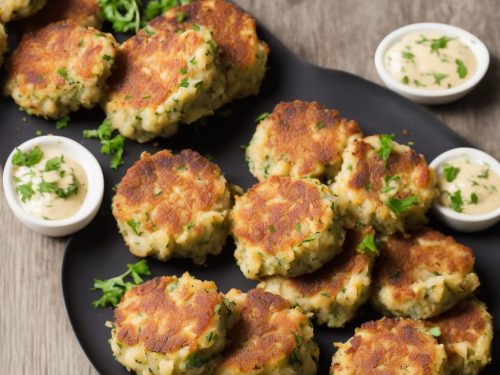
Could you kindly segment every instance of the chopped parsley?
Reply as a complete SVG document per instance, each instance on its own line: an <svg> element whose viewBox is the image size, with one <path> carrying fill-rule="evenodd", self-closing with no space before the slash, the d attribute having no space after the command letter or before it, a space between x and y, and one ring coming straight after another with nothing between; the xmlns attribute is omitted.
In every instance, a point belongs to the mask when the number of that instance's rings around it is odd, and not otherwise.
<svg viewBox="0 0 500 375"><path fill-rule="evenodd" d="M179 6L183 5L188 4L193 0L151 0L148 1L144 10L144 17L146 21L148 21L164 13L170 9ZM183 22L185 18L181 21L178 20L176 15L177 22Z"/></svg>
<svg viewBox="0 0 500 375"><path fill-rule="evenodd" d="M483 179L488 179L489 177L489 168L487 168L483 170L477 177Z"/></svg>
<svg viewBox="0 0 500 375"><path fill-rule="evenodd" d="M31 199L35 192L33 188L32 182L28 182L28 183L20 185L19 184L16 188L17 193L21 196L21 200L23 203Z"/></svg>
<svg viewBox="0 0 500 375"><path fill-rule="evenodd" d="M439 86L441 85L441 81L446 78L448 77L448 75L443 73L440 73L435 72L431 73L435 81L433 82Z"/></svg>
<svg viewBox="0 0 500 375"><path fill-rule="evenodd" d="M417 41L417 44L427 45L431 47L431 53L435 53L439 55L439 50L447 48L448 42L449 42L454 39L446 36L443 36L439 38L429 39L423 35L421 35L421 39Z"/></svg>
<svg viewBox="0 0 500 375"><path fill-rule="evenodd" d="M196 30L194 31L199 32L201 30L199 25L195 23L195 24L192 25L193 30Z"/></svg>
<svg viewBox="0 0 500 375"><path fill-rule="evenodd" d="M459 77L459 78L463 79L467 76L468 72L467 68L461 59L456 59L455 62L457 66L457 73Z"/></svg>
<svg viewBox="0 0 500 375"><path fill-rule="evenodd" d="M385 193L395 189L395 187L391 186L390 187L392 181L396 182L402 177L395 175L391 176L385 176L384 180L385 184L385 187L380 190L382 192L380 193Z"/></svg>
<svg viewBox="0 0 500 375"><path fill-rule="evenodd" d="M382 134L379 136L380 144L380 148L377 153L380 158L381 159L385 162L389 158L392 148L392 143L395 136L394 134Z"/></svg>
<svg viewBox="0 0 500 375"><path fill-rule="evenodd" d="M152 275L147 264L146 260L142 260L134 264L127 264L127 271L120 275L106 280L94 279L93 291L98 290L102 292L102 296L98 299L93 301L92 304L94 308L100 307L103 308L109 306L116 306L119 302L123 294L128 290L144 281L142 277ZM133 281L126 281L125 277L131 277Z"/></svg>
<svg viewBox="0 0 500 375"><path fill-rule="evenodd" d="M184 78L180 81L179 85L179 89L180 87L187 88L189 87L189 80L188 78Z"/></svg>
<svg viewBox="0 0 500 375"><path fill-rule="evenodd" d="M198 368L204 365L205 361L199 357L197 353L196 352L189 356L189 357L187 360L186 365L186 369L189 369Z"/></svg>
<svg viewBox="0 0 500 375"><path fill-rule="evenodd" d="M142 233L139 223L138 223L132 219L131 219L126 222L133 231L136 235L140 236Z"/></svg>
<svg viewBox="0 0 500 375"><path fill-rule="evenodd" d="M178 12L176 15L176 21L180 23L184 22L186 19L186 14L183 12Z"/></svg>
<svg viewBox="0 0 500 375"><path fill-rule="evenodd" d="M265 119L270 115L269 112L265 112L261 114L255 118L256 123L257 122L261 121Z"/></svg>
<svg viewBox="0 0 500 375"><path fill-rule="evenodd" d="M112 169L116 169L123 164L122 158L124 149L125 137L121 135L112 136L114 130L113 129L110 120L105 119L98 129L90 130L83 130L83 137L89 139L95 138L100 140L101 146L101 153L108 155L113 155L110 164Z"/></svg>
<svg viewBox="0 0 500 375"><path fill-rule="evenodd" d="M450 203L451 201L450 207L455 211L460 213L463 212L463 200L461 194L461 190L457 190L452 194L448 193L449 195Z"/></svg>
<svg viewBox="0 0 500 375"><path fill-rule="evenodd" d="M67 127L69 123L70 119L69 115L56 121L56 129L62 129Z"/></svg>
<svg viewBox="0 0 500 375"><path fill-rule="evenodd" d="M402 83L406 85L408 85L410 81L409 82L409 78L406 74L401 80Z"/></svg>
<svg viewBox="0 0 500 375"><path fill-rule="evenodd" d="M323 122L319 122L316 124L316 127L317 129L321 129L325 127L325 124Z"/></svg>
<svg viewBox="0 0 500 375"><path fill-rule="evenodd" d="M35 146L34 148L29 151L25 153L18 148L17 148L15 153L12 158L12 163L17 166L23 166L30 167L40 162L43 156L43 153L39 147Z"/></svg>
<svg viewBox="0 0 500 375"><path fill-rule="evenodd" d="M439 327L436 326L431 328L428 331L428 333L434 337L439 337L441 336L441 332Z"/></svg>
<svg viewBox="0 0 500 375"><path fill-rule="evenodd" d="M384 202L386 206L387 206L396 214L401 214L407 211L413 207L414 206L418 204L418 200L416 196L414 195L413 195L403 199L399 199L392 197L388 199Z"/></svg>
<svg viewBox="0 0 500 375"><path fill-rule="evenodd" d="M268 228L269 232L274 233L276 232L276 230L274 226L273 225L269 225Z"/></svg>
<svg viewBox="0 0 500 375"><path fill-rule="evenodd" d="M407 51L403 51L402 53L402 57L410 62L414 63L414 61L415 55L412 53Z"/></svg>
<svg viewBox="0 0 500 375"><path fill-rule="evenodd" d="M478 198L477 194L473 192L474 193L471 193L470 199L469 203L472 204L477 204L478 202Z"/></svg>
<svg viewBox="0 0 500 375"><path fill-rule="evenodd" d="M69 80L68 74L66 68L64 67L62 67L57 70L57 74L66 80Z"/></svg>
<svg viewBox="0 0 500 375"><path fill-rule="evenodd" d="M453 182L456 178L459 172L460 172L460 168L453 167L452 165L446 164L443 168L443 173L447 182Z"/></svg>
<svg viewBox="0 0 500 375"><path fill-rule="evenodd" d="M375 240L375 236L372 232L371 234L366 235L358 245L356 250L370 254L379 255L379 253Z"/></svg>
<svg viewBox="0 0 500 375"><path fill-rule="evenodd" d="M141 24L140 0L97 0L100 7L102 17L107 21L111 23L114 31L119 32L138 31Z"/></svg>
<svg viewBox="0 0 500 375"><path fill-rule="evenodd" d="M46 161L44 170L48 172L49 171L56 171L60 170L61 166L64 162L64 157L62 154L61 156L55 157L50 159Z"/></svg>

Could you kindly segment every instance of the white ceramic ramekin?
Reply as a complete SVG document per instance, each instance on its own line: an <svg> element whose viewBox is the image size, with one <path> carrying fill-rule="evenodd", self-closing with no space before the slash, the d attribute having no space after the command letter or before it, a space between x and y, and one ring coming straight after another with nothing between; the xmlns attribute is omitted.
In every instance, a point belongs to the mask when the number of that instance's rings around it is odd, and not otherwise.
<svg viewBox="0 0 500 375"><path fill-rule="evenodd" d="M446 24L436 23L418 23L405 26L395 30L386 36L381 42L377 48L375 55L375 64L377 72L384 83L388 88L409 99L419 103L432 105L448 103L458 99L472 90L481 80L484 76L489 66L490 57L487 49L482 41L472 34L460 28ZM472 77L462 84L452 88L440 90L430 91L420 88L411 87L402 83L390 76L385 66L384 59L387 50L404 36L413 33L435 31L447 36L460 38L461 42L468 46L477 59L477 68Z"/></svg>
<svg viewBox="0 0 500 375"><path fill-rule="evenodd" d="M17 150L13 150L6 161L3 176L3 185L7 201L16 218L33 230L44 235L53 237L64 236L71 234L83 228L94 218L100 207L102 201L104 189L104 180L102 170L98 162L92 154L83 146L77 142L65 137L48 135L31 139L18 146L21 151L25 152L37 146L50 146L61 150L61 152L67 155L80 164L87 176L88 186L87 194L80 209L73 216L60 220L44 220L33 216L24 210L14 188L12 158Z"/></svg>
<svg viewBox="0 0 500 375"><path fill-rule="evenodd" d="M433 205L433 209L437 216L446 224L453 229L463 232L474 232L483 230L494 225L500 221L500 207L488 213L477 215L472 215L463 213L459 213L449 208L442 205L435 201ZM449 150L441 154L430 163L430 167L434 169L438 175L441 166L450 161L465 157L474 162L486 162L496 174L500 175L500 163L494 158L485 152L472 148L463 147Z"/></svg>

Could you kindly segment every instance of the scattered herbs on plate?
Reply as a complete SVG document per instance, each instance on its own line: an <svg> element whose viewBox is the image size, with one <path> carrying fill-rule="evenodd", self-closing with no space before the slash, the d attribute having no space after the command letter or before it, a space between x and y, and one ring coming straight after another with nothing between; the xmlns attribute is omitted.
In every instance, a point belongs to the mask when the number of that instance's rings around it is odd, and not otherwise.
<svg viewBox="0 0 500 375"><path fill-rule="evenodd" d="M151 271L150 271L146 260L142 260L134 264L127 264L127 271L120 275L106 280L94 279L93 291L101 291L102 296L92 302L93 308L104 308L110 306L116 306L125 292L144 281L142 277L151 275ZM128 278L129 281L125 280Z"/></svg>
<svg viewBox="0 0 500 375"><path fill-rule="evenodd" d="M124 149L125 137L121 135L112 136L114 130L113 129L110 121L107 118L99 127L98 129L90 130L83 130L83 137L89 139L99 139L101 144L101 153L108 155L113 155L110 164L112 169L116 169L123 164L122 158Z"/></svg>

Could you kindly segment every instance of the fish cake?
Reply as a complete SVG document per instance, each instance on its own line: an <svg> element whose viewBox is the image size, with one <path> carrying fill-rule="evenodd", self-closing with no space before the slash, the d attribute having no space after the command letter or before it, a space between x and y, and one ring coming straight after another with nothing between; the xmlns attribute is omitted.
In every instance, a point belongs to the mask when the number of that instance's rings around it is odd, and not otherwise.
<svg viewBox="0 0 500 375"><path fill-rule="evenodd" d="M109 90L103 102L103 107L113 127L126 137L143 143L157 137L168 137L177 131L179 123L190 123L212 112L211 101L223 94L223 77L220 77L216 64L216 45L209 30L203 27L177 32L149 25L121 45L118 52L114 72L109 81Z"/></svg>
<svg viewBox="0 0 500 375"><path fill-rule="evenodd" d="M97 0L50 0L39 12L34 15L20 21L16 26L24 32L32 31L46 26L51 23L62 21L68 21L84 27L92 27L100 30L102 23L102 18L100 12L100 8Z"/></svg>
<svg viewBox="0 0 500 375"><path fill-rule="evenodd" d="M493 336L493 324L492 317L488 312L485 304L473 297L462 302L457 306L451 310L435 318L426 321L428 328L433 329L438 328L437 340L444 345L448 358L448 366L452 375L477 375L491 360L491 348Z"/></svg>
<svg viewBox="0 0 500 375"><path fill-rule="evenodd" d="M445 375L447 357L442 344L438 344L422 322L405 319L390 319L384 318L377 321L366 322L355 330L354 336L345 343L336 343L337 351L333 356L330 375L411 375Z"/></svg>
<svg viewBox="0 0 500 375"><path fill-rule="evenodd" d="M300 307L304 312L313 314L319 324L325 324L330 328L343 327L346 322L352 319L360 306L368 300L371 281L371 272L377 249L367 243L373 244L374 232L370 227L362 230L351 230L347 232L342 252L336 257L317 271L313 273L293 278L287 278L280 276L273 276L264 279L258 286L271 293L280 295L288 301L291 305Z"/></svg>
<svg viewBox="0 0 500 375"><path fill-rule="evenodd" d="M0 22L0 68L3 62L3 56L7 49L7 34L6 34L4 26Z"/></svg>
<svg viewBox="0 0 500 375"><path fill-rule="evenodd" d="M457 242L451 237L429 228L425 228L405 236L401 234L390 236L380 243L380 256L375 265L373 275L373 290L372 299L375 306L384 313L397 316L409 317L413 319L423 319L435 316L451 308L464 298L470 295L479 285L479 279L473 269L475 259L471 249Z"/></svg>
<svg viewBox="0 0 500 375"><path fill-rule="evenodd" d="M349 143L355 139L362 137L362 133L355 121L345 119L335 110L326 108L315 102L307 102L296 100L292 102L282 102L278 104L270 115L259 123L246 151L246 157L250 171L260 182L272 175L299 177L310 177L322 179L333 179L340 169L342 162L342 153Z"/></svg>
<svg viewBox="0 0 500 375"><path fill-rule="evenodd" d="M226 331L228 310L214 282L197 280L186 273L180 277L158 277L135 287L125 293L121 301L114 311L115 320L112 326L110 345L115 359L128 369L134 371L139 375L199 375L211 373L218 359L220 353L226 345Z"/></svg>
<svg viewBox="0 0 500 375"><path fill-rule="evenodd" d="M99 102L103 94L107 79L110 74L116 52L116 43L112 35L103 33L95 29L82 27L71 23L60 22L51 24L32 33L25 34L18 47L12 54L7 69L5 93L11 96L18 105L29 114L55 119L63 117L81 107L92 108Z"/></svg>
<svg viewBox="0 0 500 375"><path fill-rule="evenodd" d="M342 168L331 187L333 192L337 197L337 206L340 212L345 218L346 226L351 227L357 224L373 226L377 231L386 234L391 234L397 231L405 231L416 225L426 223L425 213L431 207L436 191L434 174L423 157L407 146L396 143L390 135L375 135L356 140L349 145L344 152Z"/></svg>
<svg viewBox="0 0 500 375"><path fill-rule="evenodd" d="M164 149L153 155L144 152L139 159L127 172L118 187L112 203L112 209L122 235L131 252L140 257L153 256L161 260L166 260L172 257L183 257L192 258L195 263L200 264L204 263L208 254L216 255L220 253L228 235L229 227L228 215L231 204L228 184L219 167L194 151L184 150L175 155Z"/></svg>
<svg viewBox="0 0 500 375"><path fill-rule="evenodd" d="M224 0L198 0L186 5L174 8L166 12L165 17L159 17L152 21L152 26L161 23L169 23L173 29L181 29L193 27L193 25L201 25L211 30L220 52L220 59L226 80L225 95L225 101L230 101L234 99L258 94L261 84L266 72L266 64L269 51L267 44L258 38L255 21L251 15L245 12L238 7Z"/></svg>
<svg viewBox="0 0 500 375"><path fill-rule="evenodd" d="M0 22L5 23L14 19L25 17L29 16L39 11L46 4L46 0L2 0L0 3Z"/></svg>
<svg viewBox="0 0 500 375"><path fill-rule="evenodd" d="M297 308L293 308L281 297L256 288L244 293L235 289L230 290L225 296L228 305L232 306L228 336L229 343L222 353L222 360L214 370L213 375L241 375L245 374L260 375L285 374L290 375L311 375L316 374L319 349L317 345L313 340L313 327L307 315Z"/></svg>
<svg viewBox="0 0 500 375"><path fill-rule="evenodd" d="M235 255L237 262L245 277L252 279L273 275L296 276L315 271L335 256L341 249L345 234L340 220L333 207L333 198L328 188L317 180L274 176L253 186L243 196L237 197L232 212L232 231L236 246Z"/></svg>

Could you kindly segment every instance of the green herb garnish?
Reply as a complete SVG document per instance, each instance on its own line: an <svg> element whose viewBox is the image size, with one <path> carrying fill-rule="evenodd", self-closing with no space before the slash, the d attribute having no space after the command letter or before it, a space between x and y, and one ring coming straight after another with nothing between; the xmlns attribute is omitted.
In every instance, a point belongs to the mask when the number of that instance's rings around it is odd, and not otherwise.
<svg viewBox="0 0 500 375"><path fill-rule="evenodd" d="M69 123L70 119L69 115L56 121L56 129L62 129L67 127Z"/></svg>
<svg viewBox="0 0 500 375"><path fill-rule="evenodd" d="M12 158L12 163L17 166L23 166L30 167L40 162L43 156L43 153L39 147L35 146L33 149L25 153L18 148L17 148L15 153Z"/></svg>
<svg viewBox="0 0 500 375"><path fill-rule="evenodd" d="M381 159L385 162L389 158L392 148L392 143L395 136L394 134L386 135L388 134L382 134L379 136L380 144L380 148L377 153L380 158Z"/></svg>
<svg viewBox="0 0 500 375"><path fill-rule="evenodd" d="M448 42L449 42L455 38L450 38L446 36L441 36L443 37L433 39L429 39L423 35L421 35L421 39L417 41L417 44L421 44L430 46L431 48L431 53L435 53L439 55L439 50L447 48L447 46Z"/></svg>
<svg viewBox="0 0 500 375"><path fill-rule="evenodd" d="M140 236L142 233L141 229L140 228L140 224L135 221L132 219L131 219L127 221L127 225L131 228L136 235Z"/></svg>
<svg viewBox="0 0 500 375"><path fill-rule="evenodd" d="M456 59L455 62L457 66L457 73L459 77L459 78L463 79L467 76L468 72L468 70L467 68L461 59Z"/></svg>
<svg viewBox="0 0 500 375"><path fill-rule="evenodd" d="M405 75L401 80L402 83L406 85L408 85L410 81L409 82L409 77Z"/></svg>
<svg viewBox="0 0 500 375"><path fill-rule="evenodd" d="M57 171L61 168L61 164L65 163L64 162L64 157L62 154L61 156L55 157L48 160L47 161L45 164L45 168L44 170L48 172L49 171Z"/></svg>
<svg viewBox="0 0 500 375"><path fill-rule="evenodd" d="M364 237L362 241L358 244L357 249L359 251L369 254L379 255L379 253L375 240L375 235L372 233L365 236Z"/></svg>
<svg viewBox="0 0 500 375"><path fill-rule="evenodd" d="M101 16L107 21L111 23L114 31L119 32L138 31L141 25L140 0L97 0L101 10Z"/></svg>
<svg viewBox="0 0 500 375"><path fill-rule="evenodd" d="M274 226L273 225L269 225L268 228L269 232L274 233L276 232L276 230Z"/></svg>
<svg viewBox="0 0 500 375"><path fill-rule="evenodd" d="M398 214L398 215L403 213L410 209L414 206L418 204L417 196L413 195L406 198L402 199L393 198L393 197L390 198L384 202L386 206L388 206L394 213Z"/></svg>
<svg viewBox="0 0 500 375"><path fill-rule="evenodd" d="M255 118L256 123L257 122L261 121L265 119L270 115L269 112L265 112L259 115L259 116Z"/></svg>
<svg viewBox="0 0 500 375"><path fill-rule="evenodd" d="M478 198L477 194L473 192L472 194L471 192L470 200L470 204L477 204L478 202Z"/></svg>
<svg viewBox="0 0 500 375"><path fill-rule="evenodd" d="M463 200L461 194L461 190L457 190L454 194L449 194L450 201L451 203L450 207L455 211L461 213L459 212L463 212Z"/></svg>
<svg viewBox="0 0 500 375"><path fill-rule="evenodd" d="M460 168L453 167L452 165L446 164L443 168L443 173L447 182L453 182L456 178L459 172L460 172Z"/></svg>
<svg viewBox="0 0 500 375"><path fill-rule="evenodd" d="M317 129L321 129L325 127L325 124L323 122L319 122L316 124L316 127Z"/></svg>
<svg viewBox="0 0 500 375"><path fill-rule="evenodd" d="M149 276L151 273L147 264L146 260L142 260L134 264L127 264L128 270L121 275L106 280L94 279L94 284L92 290L99 290L102 292L102 296L98 299L92 302L93 307L97 308L98 307L116 306L119 302L123 294L134 286L144 282L142 276ZM133 281L124 281L127 276L131 276Z"/></svg>
<svg viewBox="0 0 500 375"><path fill-rule="evenodd" d="M193 0L150 0L146 5L144 12L144 16L147 21L151 20L155 17L164 13L172 8L182 5L188 4ZM179 22L185 21L185 17L182 21L176 20Z"/></svg>
<svg viewBox="0 0 500 375"><path fill-rule="evenodd" d="M83 137L89 139L95 138L100 140L101 146L101 153L109 155L113 155L110 164L112 169L116 169L124 163L122 159L124 148L125 138L121 135L117 135L112 138L113 129L110 120L106 119L99 127L98 129L92 130L83 130Z"/></svg>
<svg viewBox="0 0 500 375"><path fill-rule="evenodd" d="M69 79L68 74L66 68L62 67L57 70L57 74L66 80L68 80Z"/></svg>
<svg viewBox="0 0 500 375"><path fill-rule="evenodd" d="M180 87L187 88L189 87L189 80L188 78L184 78L180 81L179 85L179 89Z"/></svg>
<svg viewBox="0 0 500 375"><path fill-rule="evenodd" d="M436 326L431 328L428 331L428 333L434 337L438 337L441 336L441 332L439 327Z"/></svg>
<svg viewBox="0 0 500 375"><path fill-rule="evenodd" d="M28 183L16 186L16 190L19 195L21 196L21 200L23 203L31 199L35 192L33 189L32 182L28 182Z"/></svg>
<svg viewBox="0 0 500 375"><path fill-rule="evenodd" d="M402 57L410 62L414 63L414 61L415 55L412 53L407 51L403 51L402 53Z"/></svg>
<svg viewBox="0 0 500 375"><path fill-rule="evenodd" d="M446 78L448 77L448 75L443 73L440 73L434 72L430 74L434 77L435 82L433 82L439 86L441 85L441 81Z"/></svg>

